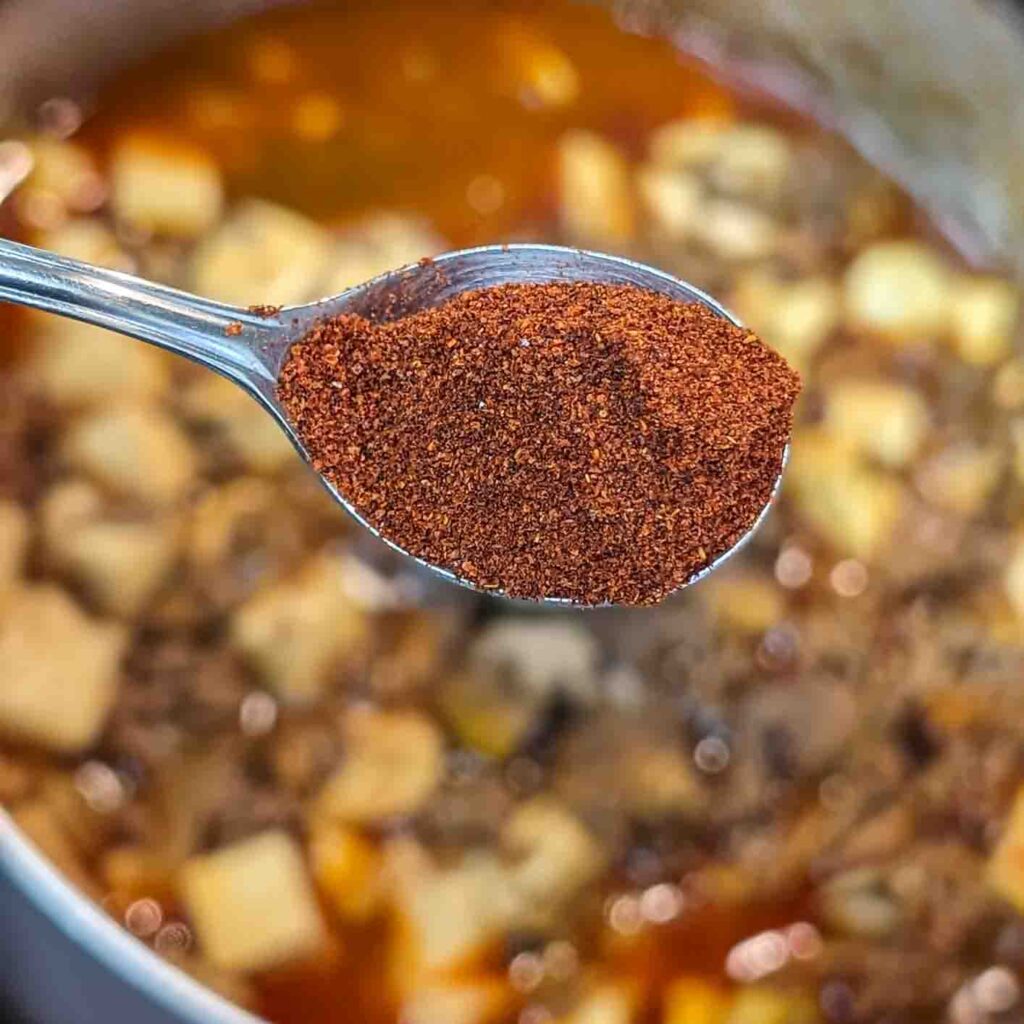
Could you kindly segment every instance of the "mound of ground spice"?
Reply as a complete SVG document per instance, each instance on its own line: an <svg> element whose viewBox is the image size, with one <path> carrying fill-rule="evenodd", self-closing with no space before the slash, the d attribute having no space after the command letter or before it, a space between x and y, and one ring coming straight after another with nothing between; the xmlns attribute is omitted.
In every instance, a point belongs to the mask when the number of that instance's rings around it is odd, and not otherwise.
<svg viewBox="0 0 1024 1024"><path fill-rule="evenodd" d="M753 524L772 494L789 434L800 377L751 332L736 327L705 308L629 286L555 283L507 285L467 292L439 307L384 324L346 315L322 323L291 349L279 381L279 398L318 470L385 536L409 552L479 585L521 598L561 597L579 603L654 604L730 548Z"/></svg>

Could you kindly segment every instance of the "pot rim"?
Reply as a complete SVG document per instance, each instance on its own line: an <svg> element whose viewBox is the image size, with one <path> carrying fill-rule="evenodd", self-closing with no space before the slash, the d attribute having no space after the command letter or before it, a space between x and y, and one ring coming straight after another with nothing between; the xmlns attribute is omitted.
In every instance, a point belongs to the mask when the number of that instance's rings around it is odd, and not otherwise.
<svg viewBox="0 0 1024 1024"><path fill-rule="evenodd" d="M173 1017L213 1024L267 1024L264 1020L236 1006L159 956L124 930L88 897L73 886L16 825L8 813L0 806L0 878L6 876L35 907L78 948L100 962L104 967Z"/></svg>

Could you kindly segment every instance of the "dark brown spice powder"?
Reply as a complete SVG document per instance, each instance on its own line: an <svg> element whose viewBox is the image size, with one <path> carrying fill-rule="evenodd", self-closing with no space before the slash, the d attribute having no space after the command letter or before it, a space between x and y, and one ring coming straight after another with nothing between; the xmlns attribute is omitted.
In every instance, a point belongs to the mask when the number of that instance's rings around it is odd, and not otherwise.
<svg viewBox="0 0 1024 1024"><path fill-rule="evenodd" d="M736 327L704 308L624 285L560 284L499 286L465 293L437 308L381 325L353 315L325 321L292 347L280 378L279 397L318 469L384 535L412 554L448 569L480 586L524 598L561 597L580 603L650 604L661 600L734 544L749 529L771 496L791 428L800 377L749 331Z"/></svg>

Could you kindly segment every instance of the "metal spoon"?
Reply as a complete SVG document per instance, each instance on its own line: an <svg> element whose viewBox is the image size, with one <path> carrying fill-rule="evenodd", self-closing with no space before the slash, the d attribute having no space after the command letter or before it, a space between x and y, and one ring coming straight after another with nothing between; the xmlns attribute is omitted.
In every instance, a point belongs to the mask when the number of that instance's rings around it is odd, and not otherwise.
<svg viewBox="0 0 1024 1024"><path fill-rule="evenodd" d="M604 254L548 245L524 244L481 247L457 251L390 272L340 294L313 303L262 313L218 303L118 272L100 268L0 238L0 299L85 321L161 347L218 372L248 392L277 422L307 463L310 458L275 395L276 383L290 346L321 319L347 313L388 320L435 306L467 290L504 283L579 281L638 286L686 302L700 302L720 316L739 325L739 321L710 296L690 284L640 263ZM449 570L413 557L380 533L322 476L320 481L349 514L374 535L448 581L474 589L480 589ZM710 574L749 539L763 520L778 490L781 472L770 499L749 531L730 549L682 585L687 586ZM543 604L571 604L566 598L550 597Z"/></svg>

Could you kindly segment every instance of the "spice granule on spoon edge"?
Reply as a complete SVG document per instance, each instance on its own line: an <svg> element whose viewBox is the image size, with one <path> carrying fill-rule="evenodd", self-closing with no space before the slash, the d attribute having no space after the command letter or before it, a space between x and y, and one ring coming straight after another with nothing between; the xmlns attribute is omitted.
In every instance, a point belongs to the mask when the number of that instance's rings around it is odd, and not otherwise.
<svg viewBox="0 0 1024 1024"><path fill-rule="evenodd" d="M647 605L658 602L724 553L748 531L769 501L781 467L800 384L799 375L750 331L735 326L700 304L687 304L635 287L584 283L508 284L464 293L442 305L382 324L349 314L324 321L291 348L281 374L277 394L314 465L373 527L404 550L478 585L519 599L562 598L581 604Z"/></svg>

